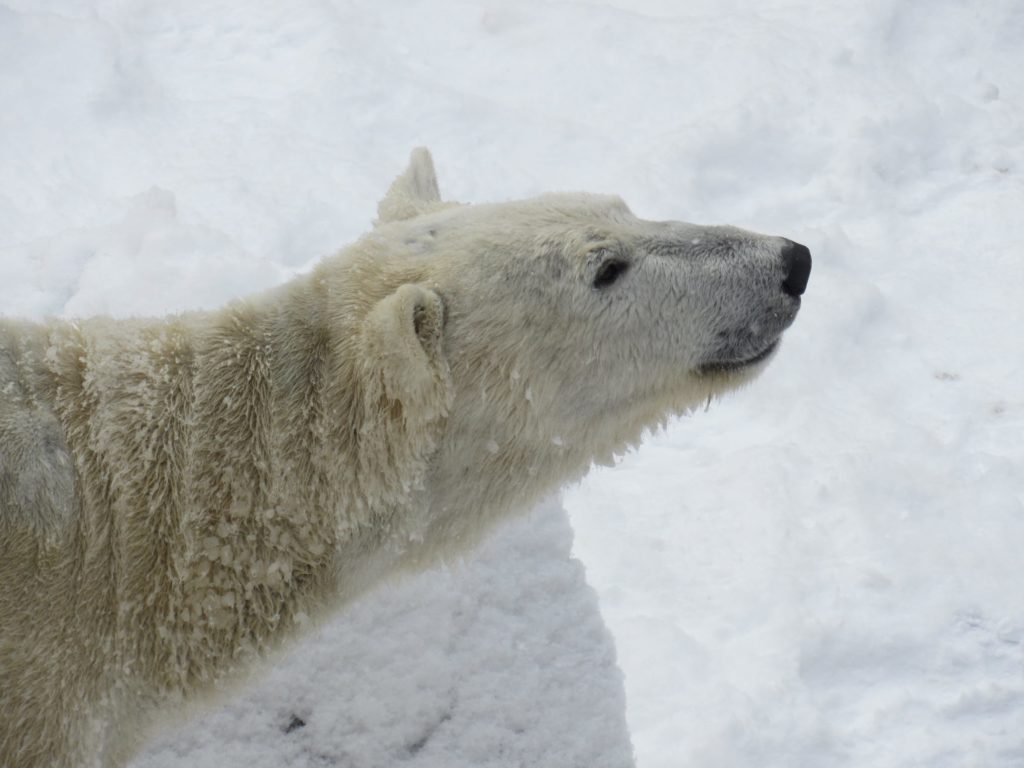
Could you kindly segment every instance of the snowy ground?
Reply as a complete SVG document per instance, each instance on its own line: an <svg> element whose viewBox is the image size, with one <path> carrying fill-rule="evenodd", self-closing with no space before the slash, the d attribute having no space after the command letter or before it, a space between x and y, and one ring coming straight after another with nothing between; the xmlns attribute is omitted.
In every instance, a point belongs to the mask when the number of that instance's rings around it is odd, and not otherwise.
<svg viewBox="0 0 1024 768"><path fill-rule="evenodd" d="M804 308L773 368L755 386L669 428L613 469L599 469L564 496L576 541L556 501L506 530L471 564L384 589L302 646L246 698L161 736L136 766L628 766L631 739L639 768L1024 766L1024 94L1024 6L1019 1L641 0L626 2L292 0L288 2L0 0L0 312L26 316L153 313L208 306L284 280L367 229L377 199L415 144L433 148L445 195L467 201L508 199L560 188L620 193L640 216L738 225L787 236L811 246L816 262Z"/></svg>

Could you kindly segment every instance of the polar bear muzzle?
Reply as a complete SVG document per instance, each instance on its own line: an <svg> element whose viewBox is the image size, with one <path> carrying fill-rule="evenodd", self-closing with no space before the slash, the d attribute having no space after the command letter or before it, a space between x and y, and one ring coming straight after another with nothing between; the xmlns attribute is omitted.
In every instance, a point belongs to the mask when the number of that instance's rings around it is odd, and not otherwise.
<svg viewBox="0 0 1024 768"><path fill-rule="evenodd" d="M754 369L771 358L779 346L782 333L794 322L807 286L811 269L811 254L806 246L780 237L782 243L774 259L781 277L778 283L768 283L751 291L741 306L743 311L733 315L725 328L719 330L716 344L697 368L698 374L732 373Z"/></svg>

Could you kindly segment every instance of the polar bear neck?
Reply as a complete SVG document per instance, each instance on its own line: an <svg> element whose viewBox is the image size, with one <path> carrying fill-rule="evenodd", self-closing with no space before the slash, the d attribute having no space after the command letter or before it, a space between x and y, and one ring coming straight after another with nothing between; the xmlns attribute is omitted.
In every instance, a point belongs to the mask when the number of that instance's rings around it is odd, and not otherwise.
<svg viewBox="0 0 1024 768"><path fill-rule="evenodd" d="M336 318L326 327L323 288L309 275L265 296L238 302L216 313L184 315L164 321L94 319L77 324L54 322L17 364L34 372L24 379L24 399L58 420L73 458L76 511L33 535L4 536L3 561L37 563L48 599L63 603L89 632L79 645L111 648L112 653L83 653L93 667L72 682L82 701L96 700L127 668L133 671L118 687L181 696L238 666L243 658L273 647L299 621L345 602L369 584L378 554L409 494L388 484L390 467L377 474L359 458L360 401L356 377L346 353L356 321ZM20 613L24 631L56 653L64 630L33 626L31 615ZM12 546L40 554L21 556L5 550ZM0 565L6 583L20 582Z"/></svg>

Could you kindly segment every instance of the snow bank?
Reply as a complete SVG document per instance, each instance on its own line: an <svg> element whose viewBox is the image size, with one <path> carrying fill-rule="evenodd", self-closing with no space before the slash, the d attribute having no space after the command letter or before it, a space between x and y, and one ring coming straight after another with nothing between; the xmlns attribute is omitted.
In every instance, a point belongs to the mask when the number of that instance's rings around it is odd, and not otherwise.
<svg viewBox="0 0 1024 768"><path fill-rule="evenodd" d="M252 692L163 736L132 764L138 768L203 768L337 765L370 766L408 765L414 768L463 768L519 766L563 766L567 768L620 768L634 764L624 715L624 696L613 647L580 564L569 557L572 534L559 501L551 499L526 518L507 525L471 561L380 589L290 652Z"/></svg>

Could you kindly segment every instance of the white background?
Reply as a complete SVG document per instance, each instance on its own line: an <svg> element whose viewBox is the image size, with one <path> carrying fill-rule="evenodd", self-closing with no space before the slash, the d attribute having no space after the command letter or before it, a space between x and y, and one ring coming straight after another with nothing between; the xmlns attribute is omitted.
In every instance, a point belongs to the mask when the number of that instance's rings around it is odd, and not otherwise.
<svg viewBox="0 0 1024 768"><path fill-rule="evenodd" d="M208 306L283 281L368 230L377 200L416 144L433 148L445 197L469 202L510 199L566 188L621 194L639 216L739 225L805 242L816 257L804 308L771 369L755 386L671 426L612 469L603 469L499 535L474 562L381 590L279 661L260 687L165 733L135 766L546 766L629 766L632 741L639 767L1024 766L1024 6L1019 1L645 0L626 2L292 0L288 2L0 0L0 313L18 315L155 314ZM283 733L295 715L307 725Z"/></svg>

